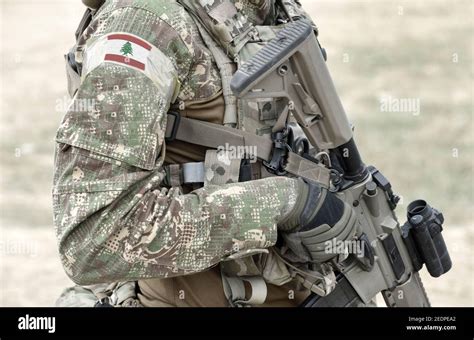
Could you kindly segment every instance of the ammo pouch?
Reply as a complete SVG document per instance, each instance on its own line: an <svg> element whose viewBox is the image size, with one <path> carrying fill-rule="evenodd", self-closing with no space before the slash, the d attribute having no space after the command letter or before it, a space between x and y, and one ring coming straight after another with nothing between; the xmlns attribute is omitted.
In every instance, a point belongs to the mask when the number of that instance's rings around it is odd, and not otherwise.
<svg viewBox="0 0 474 340"><path fill-rule="evenodd" d="M235 253L220 263L220 269L224 293L231 306L238 307L263 304L265 302L267 294L267 283L278 285L282 285L292 280L292 278L285 264L268 249L255 249ZM252 177L252 175L242 173L249 169L257 169L261 166L260 162L252 163L246 158L244 153L239 154L227 149L220 149L216 150L207 150L204 167L205 171L204 180L204 186L211 185L222 185L228 183L233 183L242 182L245 177ZM250 285L252 292L250 297L246 298L245 286L244 282Z"/></svg>

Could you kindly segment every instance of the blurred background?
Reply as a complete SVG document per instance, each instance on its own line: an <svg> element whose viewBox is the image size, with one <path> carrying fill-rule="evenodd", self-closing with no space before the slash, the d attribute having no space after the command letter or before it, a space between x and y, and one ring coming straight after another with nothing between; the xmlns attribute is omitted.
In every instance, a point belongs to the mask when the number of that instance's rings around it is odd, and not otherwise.
<svg viewBox="0 0 474 340"><path fill-rule="evenodd" d="M377 0L301 0L320 29L320 42L327 50L329 67L345 107L355 128L356 139L366 163L376 165L391 181L395 191L404 198L398 209L401 222L405 222L405 208L410 201L422 197L444 212L446 221L444 234L454 265L451 271L439 279L433 279L423 270L424 283L434 306L474 306L473 244L474 240L473 213L473 2L469 0L411 0L407 1ZM71 284L59 262L52 221L51 198L52 169L55 131L70 101L67 97L63 55L74 43L74 33L85 9L80 0L1 0L0 43L1 72L0 219L0 306L52 306L63 288Z"/></svg>

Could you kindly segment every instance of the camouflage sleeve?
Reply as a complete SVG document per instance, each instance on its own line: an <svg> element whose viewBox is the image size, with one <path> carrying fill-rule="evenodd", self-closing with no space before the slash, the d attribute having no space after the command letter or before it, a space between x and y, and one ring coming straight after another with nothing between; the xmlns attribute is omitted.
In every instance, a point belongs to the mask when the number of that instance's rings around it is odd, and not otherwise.
<svg viewBox="0 0 474 340"><path fill-rule="evenodd" d="M276 223L293 209L300 189L298 181L286 178L276 178L218 186L209 186L184 195L177 189L166 189L160 185L163 179L164 135L166 113L179 88L179 84L186 78L193 51L185 37L187 21L184 17L169 24L166 17L148 10L124 8L107 11L107 6L96 23L95 31L85 47L83 79L80 87L57 132L53 198L54 218L61 260L68 275L78 284L87 284L190 274L207 269L233 254L270 247L277 241ZM176 22L180 29L173 27Z"/></svg>

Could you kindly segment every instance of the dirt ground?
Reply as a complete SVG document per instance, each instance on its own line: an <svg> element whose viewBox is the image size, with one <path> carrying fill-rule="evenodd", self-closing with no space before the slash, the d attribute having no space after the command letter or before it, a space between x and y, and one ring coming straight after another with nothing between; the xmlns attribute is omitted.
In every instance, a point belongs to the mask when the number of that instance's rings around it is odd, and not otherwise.
<svg viewBox="0 0 474 340"><path fill-rule="evenodd" d="M408 202L419 197L425 197L446 215L445 236L454 264L453 269L440 279L432 279L424 270L423 279L434 306L474 306L473 241L473 145L472 66L473 2L468 0L397 1L387 0L302 0L303 4L312 15L320 30L320 42L328 51L328 64L344 104L353 123L358 144L367 163L377 165L391 180L396 192L402 194L403 200L398 211L401 221ZM70 283L59 262L51 219L51 192L54 133L68 104L62 56L73 43L73 34L84 10L79 0L0 0L0 55L1 69L0 98L0 306L51 306L62 289ZM419 105L416 110L385 109L384 102L411 99Z"/></svg>

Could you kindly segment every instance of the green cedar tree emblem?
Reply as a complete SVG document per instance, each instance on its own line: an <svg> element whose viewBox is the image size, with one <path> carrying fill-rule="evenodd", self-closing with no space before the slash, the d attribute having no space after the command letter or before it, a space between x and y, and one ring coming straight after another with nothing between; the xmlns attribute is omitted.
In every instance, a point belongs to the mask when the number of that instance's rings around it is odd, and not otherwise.
<svg viewBox="0 0 474 340"><path fill-rule="evenodd" d="M131 43L130 42L126 42L122 47L120 51L124 56L132 55L133 57L133 48Z"/></svg>

